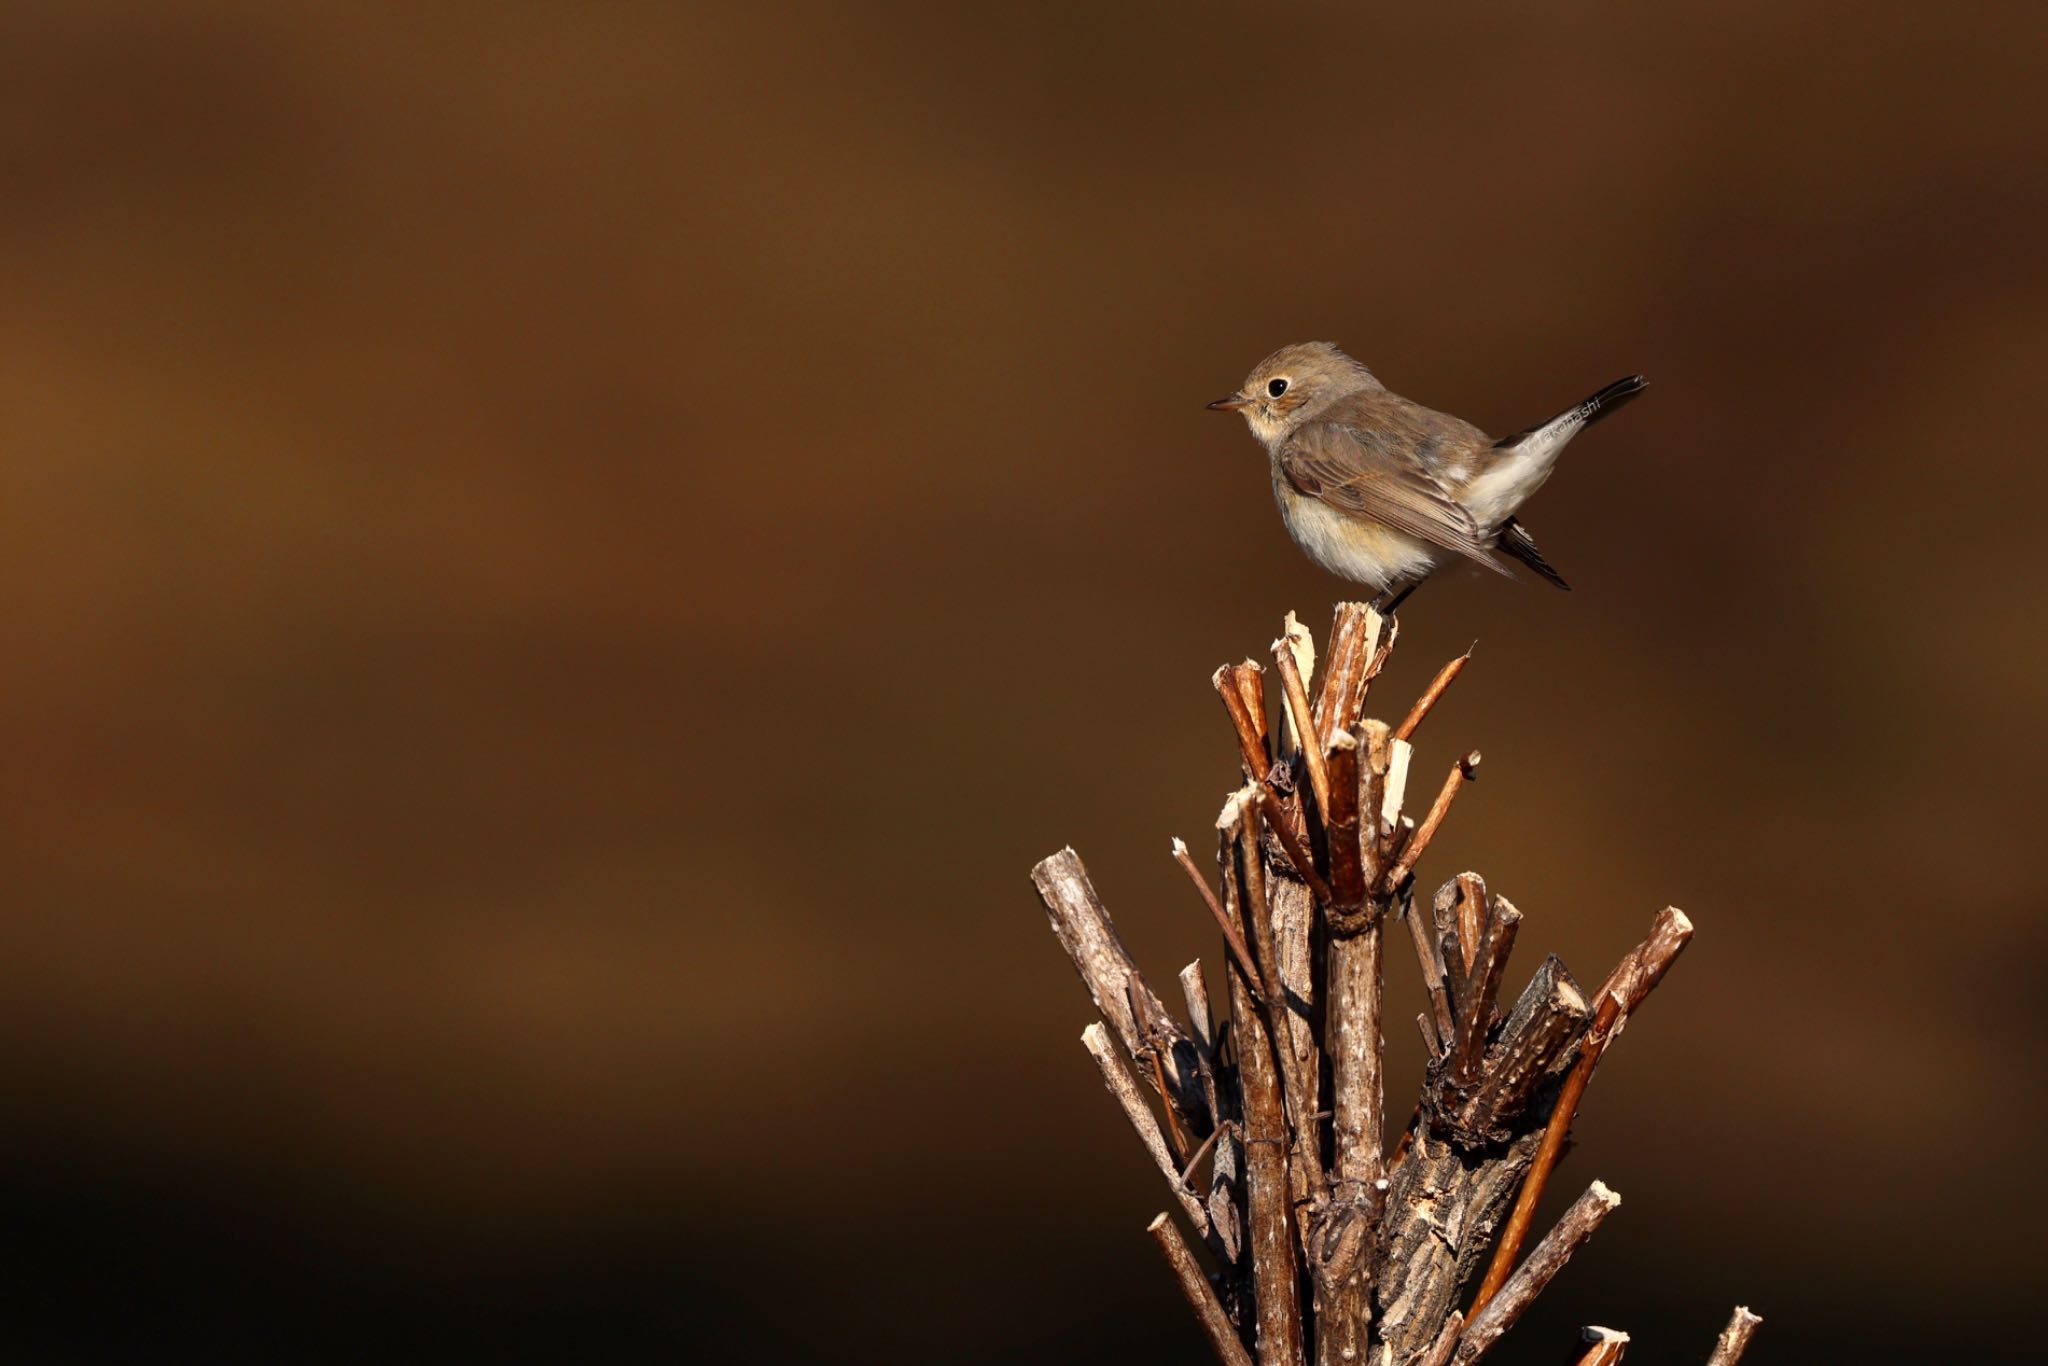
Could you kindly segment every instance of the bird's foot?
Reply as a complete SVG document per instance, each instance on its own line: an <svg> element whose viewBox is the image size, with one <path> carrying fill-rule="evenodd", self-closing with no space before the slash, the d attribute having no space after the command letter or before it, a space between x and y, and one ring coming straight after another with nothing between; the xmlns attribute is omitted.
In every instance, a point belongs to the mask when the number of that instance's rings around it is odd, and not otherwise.
<svg viewBox="0 0 2048 1366"><path fill-rule="evenodd" d="M1369 602L1371 609L1383 616L1390 617L1395 614L1400 606L1415 589L1420 586L1421 580L1417 579L1397 588L1393 584L1384 589Z"/></svg>

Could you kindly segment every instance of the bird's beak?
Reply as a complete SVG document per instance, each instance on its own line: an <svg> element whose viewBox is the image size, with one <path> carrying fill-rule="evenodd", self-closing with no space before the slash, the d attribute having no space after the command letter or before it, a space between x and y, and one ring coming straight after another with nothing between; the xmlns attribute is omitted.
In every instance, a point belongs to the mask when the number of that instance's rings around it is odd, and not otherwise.
<svg viewBox="0 0 2048 1366"><path fill-rule="evenodd" d="M1207 409L1233 412L1241 410L1251 402L1237 394L1233 394L1224 398L1212 401L1204 405Z"/></svg>

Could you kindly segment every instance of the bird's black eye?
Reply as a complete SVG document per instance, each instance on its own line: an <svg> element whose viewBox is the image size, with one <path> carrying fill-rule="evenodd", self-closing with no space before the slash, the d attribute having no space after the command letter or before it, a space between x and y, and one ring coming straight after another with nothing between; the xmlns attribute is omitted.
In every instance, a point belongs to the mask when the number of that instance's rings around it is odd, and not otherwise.
<svg viewBox="0 0 2048 1366"><path fill-rule="evenodd" d="M1277 398L1285 394L1290 382L1284 378L1274 378L1267 386L1267 391L1270 397Z"/></svg>

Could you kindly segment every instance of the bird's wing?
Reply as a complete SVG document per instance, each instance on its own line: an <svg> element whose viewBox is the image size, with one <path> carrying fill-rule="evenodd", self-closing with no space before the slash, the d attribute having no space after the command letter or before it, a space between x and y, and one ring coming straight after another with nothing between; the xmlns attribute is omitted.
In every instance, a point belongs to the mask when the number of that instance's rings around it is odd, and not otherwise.
<svg viewBox="0 0 2048 1366"><path fill-rule="evenodd" d="M1306 424L1278 449L1275 456L1285 477L1297 491L1347 513L1363 516L1402 532L1467 557L1512 579L1513 574L1494 557L1480 530L1444 484L1431 474L1402 435L1344 423L1323 421Z"/></svg>

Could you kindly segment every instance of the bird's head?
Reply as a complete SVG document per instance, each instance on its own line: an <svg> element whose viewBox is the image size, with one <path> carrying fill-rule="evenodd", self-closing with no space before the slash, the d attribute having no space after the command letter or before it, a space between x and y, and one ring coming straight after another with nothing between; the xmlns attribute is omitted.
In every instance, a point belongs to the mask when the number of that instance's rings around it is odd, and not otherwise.
<svg viewBox="0 0 2048 1366"><path fill-rule="evenodd" d="M1257 364L1236 392L1206 405L1209 409L1242 413L1255 435L1266 442L1282 438L1336 400L1358 391L1382 387L1369 370L1330 342L1315 342L1285 346Z"/></svg>

